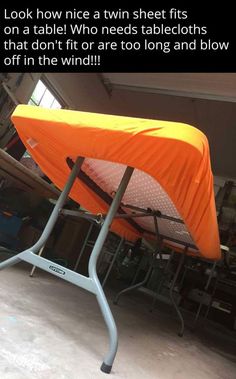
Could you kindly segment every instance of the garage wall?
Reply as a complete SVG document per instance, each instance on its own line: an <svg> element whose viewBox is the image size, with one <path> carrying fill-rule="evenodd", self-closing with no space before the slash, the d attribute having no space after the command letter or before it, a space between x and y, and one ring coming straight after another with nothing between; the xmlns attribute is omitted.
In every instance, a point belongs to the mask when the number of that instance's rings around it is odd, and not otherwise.
<svg viewBox="0 0 236 379"><path fill-rule="evenodd" d="M52 73L44 75L59 93L68 105L70 109L85 111L89 111L101 113L115 113L114 103L109 97L107 93L105 88L96 73L87 74L67 73Z"/></svg>
<svg viewBox="0 0 236 379"><path fill-rule="evenodd" d="M40 73L9 73L3 81L4 81L9 89L14 95L16 99L19 103L27 103L41 75Z"/></svg>
<svg viewBox="0 0 236 379"><path fill-rule="evenodd" d="M32 74L23 73L0 73L0 148L4 148L10 140L14 134L15 130L10 121L10 116L14 109L15 109L16 103L27 103L38 81L40 74L36 73Z"/></svg>

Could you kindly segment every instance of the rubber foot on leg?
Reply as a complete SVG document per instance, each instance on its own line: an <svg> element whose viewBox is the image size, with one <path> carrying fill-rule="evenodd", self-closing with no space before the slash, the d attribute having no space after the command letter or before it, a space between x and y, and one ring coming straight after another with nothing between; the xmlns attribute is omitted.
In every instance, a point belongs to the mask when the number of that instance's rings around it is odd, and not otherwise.
<svg viewBox="0 0 236 379"><path fill-rule="evenodd" d="M101 366L101 371L108 374L111 372L112 366L108 365L103 362Z"/></svg>

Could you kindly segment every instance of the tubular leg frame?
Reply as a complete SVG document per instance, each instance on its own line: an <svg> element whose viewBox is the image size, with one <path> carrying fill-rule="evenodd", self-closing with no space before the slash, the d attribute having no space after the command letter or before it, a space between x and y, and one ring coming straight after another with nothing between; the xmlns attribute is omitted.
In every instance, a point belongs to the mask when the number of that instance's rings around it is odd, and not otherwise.
<svg viewBox="0 0 236 379"><path fill-rule="evenodd" d="M31 271L29 275L31 277L33 277L34 273L36 269L36 266L33 266ZM45 246L44 244L39 251L38 255L41 256L42 256Z"/></svg>
<svg viewBox="0 0 236 379"><path fill-rule="evenodd" d="M67 182L54 208L43 232L38 241L30 248L6 260L0 264L0 270L11 266L23 261L27 262L32 265L37 267L65 280L92 293L96 296L98 302L109 332L109 348L101 366L101 370L106 373L110 373L117 350L118 342L118 337L116 325L108 303L97 275L97 261L108 233L110 226L117 211L134 169L130 167L127 167L113 200L92 251L89 261L89 276L87 277L77 273L60 265L50 261L36 254L45 244L58 218L60 211L63 206L84 161L84 157L78 157L74 165Z"/></svg>
<svg viewBox="0 0 236 379"><path fill-rule="evenodd" d="M165 277L168 272L170 264L174 255L174 253L172 250L171 253L167 263L165 267L163 272L163 276L158 285L156 292L158 294L161 290L162 287L165 280ZM154 309L156 304L157 299L157 295L156 297L154 293L152 304L151 305L150 312L153 312Z"/></svg>
<svg viewBox="0 0 236 379"><path fill-rule="evenodd" d="M113 256L110 264L108 268L105 276L102 283L102 284L103 289L109 276L114 264L119 253L124 241L124 238L121 238L119 242L115 252Z"/></svg>
<svg viewBox="0 0 236 379"><path fill-rule="evenodd" d="M116 305L117 305L120 297L122 295L125 293L126 293L135 289L137 289L144 285L148 280L151 274L153 267L151 263L149 267L149 268L143 280L143 281L137 283L126 288L118 293L115 298L113 303Z"/></svg>
<svg viewBox="0 0 236 379"><path fill-rule="evenodd" d="M206 311L204 315L204 322L207 319L209 312L213 302L215 292L217 287L218 281L218 275L215 280L215 281L212 293L211 294L211 300L208 305Z"/></svg>
<svg viewBox="0 0 236 379"><path fill-rule="evenodd" d="M133 278L131 282L131 286L132 286L134 285L139 274L141 270L142 265L143 257L142 258L140 261L136 270Z"/></svg>
<svg viewBox="0 0 236 379"><path fill-rule="evenodd" d="M184 328L185 326L183 317L177 304L174 298L173 293L174 287L178 278L180 272L184 262L185 258L185 254L183 253L182 253L180 258L178 266L176 271L172 282L169 291L169 295L173 305L176 311L180 321L181 325L180 331L178 333L179 336L182 337L184 332Z"/></svg>
<svg viewBox="0 0 236 379"><path fill-rule="evenodd" d="M145 284L146 284L150 277L152 272L153 268L154 259L156 258L157 254L160 254L160 258L162 258L161 254L161 250L158 238L159 238L159 232L157 220L157 218L154 214L153 220L154 218L154 223L157 240L157 246L155 252L153 253L152 260L150 264L149 268L143 280L144 281L139 282L135 284L136 279L141 269L142 259L136 271L133 279L130 286L119 292L116 296L113 302L114 304L118 304L119 299L121 295L128 292L139 288Z"/></svg>
<svg viewBox="0 0 236 379"><path fill-rule="evenodd" d="M86 236L81 249L80 251L74 267L74 271L77 271L77 269L81 259L86 246L91 233L93 228L93 223L90 224L90 225Z"/></svg>
<svg viewBox="0 0 236 379"><path fill-rule="evenodd" d="M204 291L208 291L208 289L210 285L212 279L216 268L217 262L214 262L212 266L212 268L210 274L209 274L207 282L204 288ZM193 330L195 329L201 312L203 304L202 301L199 304L198 309L196 315L194 319L193 326ZM206 315L207 315L210 308L210 305L207 309Z"/></svg>

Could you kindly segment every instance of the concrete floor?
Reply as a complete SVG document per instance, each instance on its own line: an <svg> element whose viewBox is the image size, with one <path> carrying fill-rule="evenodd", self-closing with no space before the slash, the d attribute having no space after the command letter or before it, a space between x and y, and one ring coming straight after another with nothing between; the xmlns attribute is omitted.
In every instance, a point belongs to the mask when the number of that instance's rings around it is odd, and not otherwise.
<svg viewBox="0 0 236 379"><path fill-rule="evenodd" d="M120 306L111 305L119 329L119 348L112 372L109 376L100 372L99 368L107 346L107 334L99 309L94 296L48 274L37 271L35 279L27 276L29 269L25 266L19 265L0 272L0 296L1 300L0 315L1 342L0 347L0 379L94 379L105 378L140 379L236 379L236 344L221 338L212 337L205 332L196 334L187 331L182 339L176 335L178 324L170 312L165 314L157 310L152 315L148 311L147 305L151 302L142 293L121 297ZM107 290L110 299L115 295L111 290Z"/></svg>

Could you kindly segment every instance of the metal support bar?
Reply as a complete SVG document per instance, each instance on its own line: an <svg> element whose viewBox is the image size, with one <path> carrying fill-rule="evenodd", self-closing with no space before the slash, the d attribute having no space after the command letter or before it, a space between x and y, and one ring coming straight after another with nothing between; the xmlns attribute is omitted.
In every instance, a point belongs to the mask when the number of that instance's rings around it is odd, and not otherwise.
<svg viewBox="0 0 236 379"><path fill-rule="evenodd" d="M160 262L162 262L163 261L162 256L161 249L163 241L161 240L160 239L159 229L158 224L157 217L155 214L153 218L154 222L154 225L156 237L157 243L157 250L159 250ZM156 297L153 298L152 306L150 310L151 311L152 311L155 305L156 301Z"/></svg>
<svg viewBox="0 0 236 379"><path fill-rule="evenodd" d="M93 224L91 223L90 225L86 236L81 249L77 259L74 267L74 271L77 271L77 269L83 254L89 238L93 228Z"/></svg>
<svg viewBox="0 0 236 379"><path fill-rule="evenodd" d="M160 236L165 243L165 241L169 242L173 242L181 246L179 247L182 248L191 248L196 250L196 254L198 250L195 245L191 244L192 243L183 242L177 239L164 235L160 234Z"/></svg>
<svg viewBox="0 0 236 379"><path fill-rule="evenodd" d="M142 208L128 204L121 203L123 204L120 205L124 208L131 209L136 211L141 212L147 215L148 216L152 216L154 215L159 218L167 219L167 220L175 222L184 224L184 221L181 219L177 218L162 214L159 210L155 210Z"/></svg>
<svg viewBox="0 0 236 379"><path fill-rule="evenodd" d="M96 221L102 217L105 218L107 214L103 214L95 215L91 213L79 210L75 210L61 209L60 214L67 216L90 219ZM121 218L123 219L143 217L148 217L156 214L156 212L152 211L154 212L138 213L132 213L128 214L124 213L125 214L118 213L113 217L115 218Z"/></svg>
<svg viewBox="0 0 236 379"><path fill-rule="evenodd" d="M197 254L198 252L198 250L196 246L190 243L181 241L181 240L176 239L162 234L159 234L160 238L165 242L173 242L179 245L177 246L181 248L187 248L185 247L191 248L193 249L192 253L196 252ZM153 232L149 230L145 230L145 234L146 233L150 235L154 236L157 235Z"/></svg>
<svg viewBox="0 0 236 379"><path fill-rule="evenodd" d="M61 278L62 279L78 286L96 295L96 288L92 279L84 276L64 267L44 258L37 255L29 250L20 253L20 259L35 266L40 268L45 271L49 272L49 273Z"/></svg>
<svg viewBox="0 0 236 379"><path fill-rule="evenodd" d="M157 246L156 244L156 249L159 253L161 263L163 261L162 257L162 253L161 251L163 242L161 237L160 236L158 224L157 217L155 214L153 218L154 219L154 223L156 238Z"/></svg>
<svg viewBox="0 0 236 379"><path fill-rule="evenodd" d="M78 157L74 165L68 180L63 189L51 214L44 230L41 236L37 242L29 249L35 253L39 251L44 244L45 244L51 233L56 222L61 209L63 206L68 196L76 178L79 171L83 163L84 159L83 157Z"/></svg>
<svg viewBox="0 0 236 379"><path fill-rule="evenodd" d="M157 244L159 241L158 242L159 237L159 230L158 226L157 217L155 214L153 218L154 219L154 223L155 231L157 239Z"/></svg>
<svg viewBox="0 0 236 379"><path fill-rule="evenodd" d="M117 218L123 219L136 218L140 218L149 217L155 214L155 212L151 212L149 213L137 213L123 214L119 214L119 213L114 217Z"/></svg>
<svg viewBox="0 0 236 379"><path fill-rule="evenodd" d="M34 273L36 269L36 266L33 266L29 276L32 277L33 277ZM42 256L45 246L46 245L43 245L40 250L38 254L38 256Z"/></svg>
<svg viewBox="0 0 236 379"><path fill-rule="evenodd" d="M137 279L142 267L143 261L143 259L147 258L143 255L143 256L140 261L134 275L132 280L131 282L131 286L133 286L135 284L136 280Z"/></svg>
<svg viewBox="0 0 236 379"><path fill-rule="evenodd" d="M60 214L66 216L82 218L94 221L98 223L100 223L102 220L102 215L95 215L88 212L83 211L79 210L75 210L61 209L60 212Z"/></svg>
<svg viewBox="0 0 236 379"><path fill-rule="evenodd" d="M147 209L135 206L129 204L121 203L121 206L124 208L132 209L133 210L142 212L146 213L151 211L151 209L145 208Z"/></svg>
<svg viewBox="0 0 236 379"><path fill-rule="evenodd" d="M103 289L109 276L114 264L119 253L124 241L124 238L121 238L116 250L114 254L111 262L104 278L102 284Z"/></svg>
<svg viewBox="0 0 236 379"><path fill-rule="evenodd" d="M123 214L118 212L114 217L114 218L127 219L148 217L153 216L171 221L179 223L183 223L184 222L180 219L179 219L169 216L161 214L162 213L158 211L144 210L143 212L139 211L139 213L123 213ZM91 213L79 210L76 211L74 210L61 209L60 214L67 216L82 218L89 219L93 220L99 223L101 219L106 217L106 214L101 214L95 215Z"/></svg>
<svg viewBox="0 0 236 379"><path fill-rule="evenodd" d="M212 268L208 277L207 283L206 284L204 288L204 291L207 291L208 289L214 274L217 263L216 261L215 261L212 266ZM197 312L195 318L194 317L193 329L195 329L198 319L200 315L203 304L202 300L199 304ZM207 313L208 315L208 312Z"/></svg>
<svg viewBox="0 0 236 379"><path fill-rule="evenodd" d="M181 328L178 334L181 338L183 336L184 330L184 320L179 308L173 296L173 290L177 280L182 267L185 259L185 254L181 254L180 260L172 282L170 287L169 294L171 300L174 307L176 311L178 316L181 323Z"/></svg>
<svg viewBox="0 0 236 379"><path fill-rule="evenodd" d="M185 260L185 263L183 272L182 276L180 280L179 286L180 286L181 289L184 283L185 278L187 273L187 267L186 267L188 263L188 258L186 255L187 260Z"/></svg>
<svg viewBox="0 0 236 379"><path fill-rule="evenodd" d="M219 276L217 275L214 285L213 290L211 294L211 299L207 307L206 311L204 315L204 320L206 320L208 316L210 309L212 305L215 292L217 287L218 281Z"/></svg>
<svg viewBox="0 0 236 379"><path fill-rule="evenodd" d="M216 260L213 264L212 268L210 272L210 274L207 281L205 288L204 288L206 292L208 290L209 286L214 274L215 269L216 269L217 262Z"/></svg>
<svg viewBox="0 0 236 379"><path fill-rule="evenodd" d="M162 278L159 283L157 288L156 291L157 294L159 293L163 285L165 278L165 276L168 272L171 261L172 260L174 255L174 251L172 249L170 256L166 265L164 269ZM154 294L152 303L151 305L150 312L153 312L157 300L157 296L156 297Z"/></svg>

